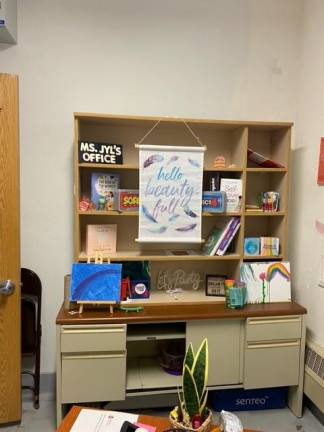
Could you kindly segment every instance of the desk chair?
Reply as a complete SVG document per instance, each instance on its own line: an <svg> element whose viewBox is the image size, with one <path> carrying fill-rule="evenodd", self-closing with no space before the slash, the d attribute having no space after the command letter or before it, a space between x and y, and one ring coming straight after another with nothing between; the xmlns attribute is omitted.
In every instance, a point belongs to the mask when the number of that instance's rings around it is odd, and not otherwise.
<svg viewBox="0 0 324 432"><path fill-rule="evenodd" d="M33 358L33 365L32 370L23 369L21 372L23 375L27 374L33 377L33 386L23 385L22 389L29 389L33 391L34 401L34 408L39 409L40 366L41 329L41 308L42 286L41 281L37 274L31 270L26 268L21 268L21 350L22 356L28 356Z"/></svg>

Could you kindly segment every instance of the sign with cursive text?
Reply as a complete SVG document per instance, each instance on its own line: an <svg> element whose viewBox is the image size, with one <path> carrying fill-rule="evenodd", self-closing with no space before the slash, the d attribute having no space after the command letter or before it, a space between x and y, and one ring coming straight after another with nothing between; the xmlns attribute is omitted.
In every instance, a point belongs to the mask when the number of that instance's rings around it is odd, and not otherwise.
<svg viewBox="0 0 324 432"><path fill-rule="evenodd" d="M157 283L157 290L173 291L179 289L188 289L199 290L202 279L199 273L193 271L187 272L182 269L178 269L174 270L161 270L158 272Z"/></svg>
<svg viewBox="0 0 324 432"><path fill-rule="evenodd" d="M139 241L147 242L201 243L202 182L204 147L185 147L140 145L139 158L140 173L139 196L140 207L139 214Z"/></svg>

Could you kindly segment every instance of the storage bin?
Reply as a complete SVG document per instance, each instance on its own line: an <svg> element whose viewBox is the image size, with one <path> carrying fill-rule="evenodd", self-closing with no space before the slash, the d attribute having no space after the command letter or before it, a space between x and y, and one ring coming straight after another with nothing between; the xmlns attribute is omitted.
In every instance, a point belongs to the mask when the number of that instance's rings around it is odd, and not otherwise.
<svg viewBox="0 0 324 432"><path fill-rule="evenodd" d="M210 392L210 403L213 409L218 412L222 410L231 411L242 411L255 410L276 409L283 408L286 406L287 394L287 387L279 387L275 388L271 388L251 390L237 389L219 390Z"/></svg>
<svg viewBox="0 0 324 432"><path fill-rule="evenodd" d="M182 375L183 364L185 353L185 341L174 341L167 343L160 343L160 364L163 369L168 373L175 375Z"/></svg>

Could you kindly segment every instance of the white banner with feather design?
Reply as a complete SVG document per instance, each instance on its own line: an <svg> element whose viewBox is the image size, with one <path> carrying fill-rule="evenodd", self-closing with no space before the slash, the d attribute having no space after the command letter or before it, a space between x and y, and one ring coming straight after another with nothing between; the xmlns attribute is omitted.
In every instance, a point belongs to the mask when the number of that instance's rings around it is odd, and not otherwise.
<svg viewBox="0 0 324 432"><path fill-rule="evenodd" d="M147 242L201 243L202 184L203 174L204 147L161 146L147 145L139 145L139 163L140 171L139 184L139 200L140 204L139 219L139 236L138 241Z"/></svg>

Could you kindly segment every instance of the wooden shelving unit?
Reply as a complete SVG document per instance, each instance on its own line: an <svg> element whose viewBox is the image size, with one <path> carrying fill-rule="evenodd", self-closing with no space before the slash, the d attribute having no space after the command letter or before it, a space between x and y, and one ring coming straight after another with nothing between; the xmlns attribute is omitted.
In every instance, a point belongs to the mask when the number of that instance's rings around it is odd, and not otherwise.
<svg viewBox="0 0 324 432"><path fill-rule="evenodd" d="M202 224L202 237L206 238L213 226L223 219L238 215L241 219L241 227L230 252L222 256L204 256L199 253L200 246L194 245L157 244L146 246L135 241L138 234L138 212L128 213L120 213L116 211L91 211L83 212L79 210L79 201L83 193L90 195L91 173L106 171L120 174L121 189L138 189L139 176L138 165L138 152L133 144L141 139L160 118L105 115L99 114L75 113L75 152L74 175L75 206L74 217L74 260L82 262L86 260L85 252L85 236L87 224L109 223L117 224L117 253L109 258L113 261L134 261L147 260L151 262L152 282L160 269L175 268L181 264L182 268L193 269L204 274L226 274L230 277L238 277L240 263L253 258L244 256L244 237L275 236L280 238L280 255L275 260L287 260L287 232L288 210L289 166L292 123L245 122L191 119L184 119L207 147L204 164L204 175L213 172L220 172L223 177L242 179L243 196L241 212L233 214L228 213L222 214L203 213ZM79 140L119 144L123 145L124 165L79 164L77 149ZM187 130L183 126L183 119L162 118L159 127L149 137L149 144L165 144L190 145L192 142ZM280 192L280 210L275 213L264 213L257 211L245 211L245 204L257 204L260 192L272 190ZM248 148L258 152L282 164L284 168L263 168L253 165L247 157ZM167 249L184 249L197 250L195 255L171 256L164 254ZM226 168L216 170L213 166L213 159L221 154L226 160ZM270 260L273 258L256 256L253 260Z"/></svg>

